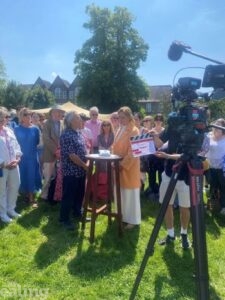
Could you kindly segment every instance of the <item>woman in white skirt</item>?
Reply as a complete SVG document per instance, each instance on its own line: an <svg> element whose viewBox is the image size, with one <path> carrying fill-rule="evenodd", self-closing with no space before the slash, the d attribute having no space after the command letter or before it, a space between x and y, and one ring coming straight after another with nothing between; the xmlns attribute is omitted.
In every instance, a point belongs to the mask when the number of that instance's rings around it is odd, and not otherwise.
<svg viewBox="0 0 225 300"><path fill-rule="evenodd" d="M120 163L120 176L121 198L121 205L123 222L126 223L125 229L132 229L135 225L139 225L141 222L140 194L140 158L133 157L131 147L130 137L134 136L139 134L139 129L135 125L135 124L131 109L128 107L123 107L118 110L120 126L115 136L113 146L113 153L122 157L123 158Z"/></svg>

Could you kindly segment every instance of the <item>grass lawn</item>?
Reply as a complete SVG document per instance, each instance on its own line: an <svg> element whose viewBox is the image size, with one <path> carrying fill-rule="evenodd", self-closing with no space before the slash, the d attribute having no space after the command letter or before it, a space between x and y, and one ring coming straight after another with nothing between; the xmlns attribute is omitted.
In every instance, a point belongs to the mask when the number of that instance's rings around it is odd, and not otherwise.
<svg viewBox="0 0 225 300"><path fill-rule="evenodd" d="M122 238L118 238L116 221L107 228L107 217L99 216L96 223L96 238L93 244L89 244L89 236L90 224L87 223L84 233L78 227L76 232L68 232L58 224L58 216L59 206L51 206L41 202L37 209L26 207L20 199L18 203L18 209L21 213L22 217L8 225L0 224L0 299L72 299L85 300L100 299L104 300L129 299L135 279L144 255L154 224L160 206L155 202L142 198L142 222L140 227L125 232ZM139 287L136 299L155 300L196 299L196 283L193 277L195 266L193 259L193 249L183 251L178 238L173 246L162 247L156 244L154 255L149 258L146 268ZM206 212L207 239L210 285L210 299L225 299L225 217ZM179 214L176 210L176 228L179 235ZM160 239L167 234L163 225L159 234Z"/></svg>

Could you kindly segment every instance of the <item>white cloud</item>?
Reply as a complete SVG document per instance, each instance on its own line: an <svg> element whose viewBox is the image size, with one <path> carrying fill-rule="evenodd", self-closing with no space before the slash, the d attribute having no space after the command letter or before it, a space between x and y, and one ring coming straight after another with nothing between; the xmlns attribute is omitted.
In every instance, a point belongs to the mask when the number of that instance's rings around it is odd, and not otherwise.
<svg viewBox="0 0 225 300"><path fill-rule="evenodd" d="M57 73L53 71L51 74L52 77L55 78L56 78L58 74Z"/></svg>

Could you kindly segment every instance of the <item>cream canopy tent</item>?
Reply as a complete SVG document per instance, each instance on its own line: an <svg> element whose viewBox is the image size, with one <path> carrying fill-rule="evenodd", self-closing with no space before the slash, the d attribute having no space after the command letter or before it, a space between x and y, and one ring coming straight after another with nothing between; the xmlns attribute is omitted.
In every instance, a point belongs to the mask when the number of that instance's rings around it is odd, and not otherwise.
<svg viewBox="0 0 225 300"><path fill-rule="evenodd" d="M87 110L76 105L69 101L65 103L60 106L67 112L70 111L75 111L80 114L81 113L83 113L89 116L89 110ZM36 110L32 110L39 113L43 113L46 114L50 111L51 107L47 108L45 108ZM110 115L111 114L99 114L99 118L103 120L109 119Z"/></svg>

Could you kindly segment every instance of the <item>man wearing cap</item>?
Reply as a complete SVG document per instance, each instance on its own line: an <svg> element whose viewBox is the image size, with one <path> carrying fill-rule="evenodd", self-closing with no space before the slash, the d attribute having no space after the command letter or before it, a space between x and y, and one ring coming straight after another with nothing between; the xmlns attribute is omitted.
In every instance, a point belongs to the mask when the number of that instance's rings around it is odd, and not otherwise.
<svg viewBox="0 0 225 300"><path fill-rule="evenodd" d="M59 139L63 129L63 125L62 116L64 115L64 111L60 105L56 104L49 110L49 117L46 121L43 126L43 130L42 134L43 140L43 171L44 181L42 189L41 198L46 201L48 197L48 191L51 177L54 171L55 163L58 157L59 143Z"/></svg>

